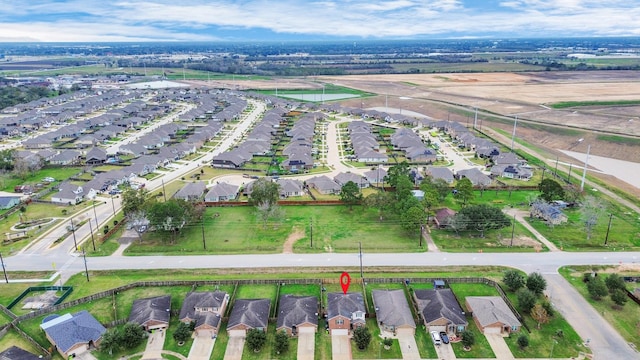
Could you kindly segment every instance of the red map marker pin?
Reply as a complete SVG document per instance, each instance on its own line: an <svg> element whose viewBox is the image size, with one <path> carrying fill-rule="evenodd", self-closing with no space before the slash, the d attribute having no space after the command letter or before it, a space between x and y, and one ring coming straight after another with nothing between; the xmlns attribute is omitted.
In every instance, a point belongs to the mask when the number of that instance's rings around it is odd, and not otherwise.
<svg viewBox="0 0 640 360"><path fill-rule="evenodd" d="M347 272L343 272L340 278L340 282L342 287L343 292L346 296L346 294L348 291L350 284L351 280L349 275Z"/></svg>

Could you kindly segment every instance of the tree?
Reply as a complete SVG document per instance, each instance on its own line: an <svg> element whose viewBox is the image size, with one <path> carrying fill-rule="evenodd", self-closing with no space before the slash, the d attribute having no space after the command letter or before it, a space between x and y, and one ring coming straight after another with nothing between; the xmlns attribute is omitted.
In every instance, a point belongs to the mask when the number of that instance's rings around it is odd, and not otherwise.
<svg viewBox="0 0 640 360"><path fill-rule="evenodd" d="M424 206L427 217L427 223L429 220L429 215L433 207L437 206L440 202L440 198L438 193L436 189L432 187L427 187L423 189L421 185L421 190L425 193L422 201L422 205Z"/></svg>
<svg viewBox="0 0 640 360"><path fill-rule="evenodd" d="M357 346L360 350L363 350L367 348L371 340L371 334L368 329L369 328L362 326L364 327L359 327L354 330L353 333L353 338Z"/></svg>
<svg viewBox="0 0 640 360"><path fill-rule="evenodd" d="M14 149L3 149L5 150L0 150L0 170L9 171L13 170L14 165L13 161L14 157Z"/></svg>
<svg viewBox="0 0 640 360"><path fill-rule="evenodd" d="M540 296L547 287L546 281L541 274L537 272L532 272L534 273L529 274L526 281L526 287L531 291L537 296Z"/></svg>
<svg viewBox="0 0 640 360"><path fill-rule="evenodd" d="M385 177L384 181L388 183L391 187L396 188L398 184L398 180L405 177L409 179L409 175L410 169L409 165L407 161L404 161L400 163L390 167Z"/></svg>
<svg viewBox="0 0 640 360"><path fill-rule="evenodd" d="M587 235L587 240L590 240L593 230L604 213L604 208L601 202L592 196L587 196L582 203L580 211L581 213L581 219L583 222L585 231Z"/></svg>
<svg viewBox="0 0 640 360"><path fill-rule="evenodd" d="M246 342L249 349L255 352L259 352L266 343L266 332L256 329L248 329L246 337Z"/></svg>
<svg viewBox="0 0 640 360"><path fill-rule="evenodd" d="M499 208L483 204L478 205L472 205L463 208L454 216L463 215L468 219L467 230L478 230L483 238L486 230L503 228L511 225L511 221Z"/></svg>
<svg viewBox="0 0 640 360"><path fill-rule="evenodd" d="M458 181L455 187L455 199L463 205L461 206L465 206L474 198L473 185L469 179L465 177Z"/></svg>
<svg viewBox="0 0 640 360"><path fill-rule="evenodd" d="M165 202L157 202L151 205L148 210L148 218L151 226L157 230L169 234L170 238L172 244L175 243L176 237L179 232L192 218L193 204L179 199L171 199Z"/></svg>
<svg viewBox="0 0 640 360"><path fill-rule="evenodd" d="M453 216L447 218L446 228L455 231L456 235L458 235L460 231L465 231L470 223L470 219L467 216L463 214L458 213Z"/></svg>
<svg viewBox="0 0 640 360"><path fill-rule="evenodd" d="M579 202L582 198L582 192L580 192L579 188L575 186L571 185L564 189L564 200L569 203L574 203Z"/></svg>
<svg viewBox="0 0 640 360"><path fill-rule="evenodd" d="M523 334L522 334L518 337L517 342L517 343L521 350L529 346L529 340L527 336Z"/></svg>
<svg viewBox="0 0 640 360"><path fill-rule="evenodd" d="M148 192L143 188L136 190L132 188L128 188L123 191L122 196L122 209L125 216L130 217L130 215L134 213L143 211L147 202L148 198Z"/></svg>
<svg viewBox="0 0 640 360"><path fill-rule="evenodd" d="M553 317L555 314L555 310L551 302L545 299L541 303L542 306L546 311L549 317Z"/></svg>
<svg viewBox="0 0 640 360"><path fill-rule="evenodd" d="M401 225L407 232L412 233L419 231L421 226L424 222L424 213L423 209L419 207L413 206L406 211L401 214Z"/></svg>
<svg viewBox="0 0 640 360"><path fill-rule="evenodd" d="M624 290L620 289L615 289L611 294L610 296L611 300L615 303L617 307L621 308L625 305L628 300L628 298L627 294Z"/></svg>
<svg viewBox="0 0 640 360"><path fill-rule="evenodd" d="M145 333L142 327L138 323L129 322L124 325L122 331L121 335L122 337L120 342L123 348L127 349L131 349L140 345L143 341L145 337Z"/></svg>
<svg viewBox="0 0 640 360"><path fill-rule="evenodd" d="M41 169L43 165L43 160L38 156L34 156L27 158L20 158L14 159L13 168L13 173L18 177L23 180L27 178L27 176Z"/></svg>
<svg viewBox="0 0 640 360"><path fill-rule="evenodd" d="M538 188L541 193L540 197L546 201L549 202L556 200L564 199L565 194L564 190L560 184L554 180L549 178L545 178L539 183Z"/></svg>
<svg viewBox="0 0 640 360"><path fill-rule="evenodd" d="M544 307L540 304L535 304L531 310L531 316L537 323L537 328L540 329L541 324L545 324L549 322L550 318L547 312Z"/></svg>
<svg viewBox="0 0 640 360"><path fill-rule="evenodd" d="M364 205L367 207L377 209L378 211L379 220L382 221L385 213L391 206L392 197L391 197L390 193L382 191L378 191L367 196L364 200Z"/></svg>
<svg viewBox="0 0 640 360"><path fill-rule="evenodd" d="M518 304L521 310L526 313L529 313L534 306L537 300L536 294L530 290L526 288L521 288L517 293Z"/></svg>
<svg viewBox="0 0 640 360"><path fill-rule="evenodd" d="M278 354L284 353L288 350L289 346L289 337L285 331L281 331L276 333L275 340L274 349L277 355Z"/></svg>
<svg viewBox="0 0 640 360"><path fill-rule="evenodd" d="M468 348L475 344L475 337L474 333L469 330L466 330L461 333L461 339L463 346L464 346Z"/></svg>
<svg viewBox="0 0 640 360"><path fill-rule="evenodd" d="M178 326L173 335L174 340L178 342L184 342L188 340L191 335L192 331L191 325L189 323L181 322L180 322Z"/></svg>
<svg viewBox="0 0 640 360"><path fill-rule="evenodd" d="M279 185L276 183L265 177L263 177L255 181L252 188L251 193L249 197L249 202L255 206L259 206L263 204L267 204L270 206L277 204L279 197Z"/></svg>
<svg viewBox="0 0 640 360"><path fill-rule="evenodd" d="M107 353L112 356L114 350L118 350L120 347L120 343L121 337L118 328L114 328L107 329L107 331L103 335L99 346L99 350Z"/></svg>
<svg viewBox="0 0 640 360"><path fill-rule="evenodd" d="M626 285L623 278L616 274L611 274L605 279L605 283L608 289L611 294L616 290L626 290Z"/></svg>
<svg viewBox="0 0 640 360"><path fill-rule="evenodd" d="M363 196L358 185L354 181L349 181L343 185L341 189L340 196L341 201L347 204L350 211L351 211L353 206L361 203L363 199Z"/></svg>
<svg viewBox="0 0 640 360"><path fill-rule="evenodd" d="M431 185L438 193L440 200L441 204L451 192L451 190L450 186L444 179L440 178L431 181Z"/></svg>
<svg viewBox="0 0 640 360"><path fill-rule="evenodd" d="M516 270L508 270L504 273L503 280L504 284L512 291L516 291L521 288L525 285L525 278L523 274Z"/></svg>
<svg viewBox="0 0 640 360"><path fill-rule="evenodd" d="M587 289L591 297L595 300L599 300L606 296L608 291L606 286L603 280L599 277L593 277L587 284Z"/></svg>
<svg viewBox="0 0 640 360"><path fill-rule="evenodd" d="M396 207L399 212L406 209L402 207L408 199L415 199L412 193L414 186L408 175L403 177L398 178L396 183L395 190L393 194L396 202Z"/></svg>

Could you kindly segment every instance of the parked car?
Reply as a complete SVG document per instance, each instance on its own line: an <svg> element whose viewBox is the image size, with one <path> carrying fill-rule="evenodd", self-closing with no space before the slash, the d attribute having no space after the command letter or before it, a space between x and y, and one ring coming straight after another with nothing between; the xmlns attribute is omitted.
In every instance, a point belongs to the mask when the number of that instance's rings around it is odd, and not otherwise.
<svg viewBox="0 0 640 360"><path fill-rule="evenodd" d="M449 339L446 333L447 332L440 332L440 336L442 343L447 344L449 343Z"/></svg>
<svg viewBox="0 0 640 360"><path fill-rule="evenodd" d="M431 331L430 333L432 340L434 344L435 345L439 346L441 343L441 339L438 332L436 331Z"/></svg>

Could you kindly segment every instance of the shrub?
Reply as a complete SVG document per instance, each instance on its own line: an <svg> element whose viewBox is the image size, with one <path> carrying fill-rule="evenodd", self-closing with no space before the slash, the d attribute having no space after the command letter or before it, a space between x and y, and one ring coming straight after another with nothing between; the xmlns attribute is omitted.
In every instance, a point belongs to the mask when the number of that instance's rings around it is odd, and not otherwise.
<svg viewBox="0 0 640 360"><path fill-rule="evenodd" d="M471 347L474 343L475 345L475 338L474 333L468 330L464 330L461 335L462 341L463 346L467 347Z"/></svg>
<svg viewBox="0 0 640 360"><path fill-rule="evenodd" d="M608 291L606 286L602 279L598 277L594 277L591 281L587 283L587 289L591 297L595 300L599 300L603 297L606 296Z"/></svg>
<svg viewBox="0 0 640 360"><path fill-rule="evenodd" d="M182 322L181 321L173 335L174 340L178 342L183 342L188 340L191 335L192 330L191 329L190 324Z"/></svg>
<svg viewBox="0 0 640 360"><path fill-rule="evenodd" d="M266 343L266 333L263 331L255 329L251 329L247 331L246 342L249 349L255 352L259 352Z"/></svg>
<svg viewBox="0 0 640 360"><path fill-rule="evenodd" d="M363 350L367 348L371 340L371 335L369 331L366 327L360 327L356 329L355 329L353 333L353 338L356 343L357 347L361 350Z"/></svg>
<svg viewBox="0 0 640 360"><path fill-rule="evenodd" d="M285 352L288 350L289 346L289 337L285 331L280 331L282 332L277 332L275 339L274 349L277 355Z"/></svg>
<svg viewBox="0 0 640 360"><path fill-rule="evenodd" d="M522 334L518 337L517 342L518 346L522 349L527 348L525 347L529 346L529 340L527 336L523 334Z"/></svg>
<svg viewBox="0 0 640 360"><path fill-rule="evenodd" d="M535 294L528 289L522 287L517 294L518 304L521 310L526 313L529 313L535 304L537 299Z"/></svg>
<svg viewBox="0 0 640 360"><path fill-rule="evenodd" d="M504 273L503 280L504 284L512 291L516 291L525 285L525 277L519 271L515 270L509 270Z"/></svg>

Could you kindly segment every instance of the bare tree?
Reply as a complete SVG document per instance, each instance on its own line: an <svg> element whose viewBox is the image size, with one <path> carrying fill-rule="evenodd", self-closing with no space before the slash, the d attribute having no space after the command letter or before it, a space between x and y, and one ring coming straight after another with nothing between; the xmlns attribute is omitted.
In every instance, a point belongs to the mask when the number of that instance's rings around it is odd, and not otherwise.
<svg viewBox="0 0 640 360"><path fill-rule="evenodd" d="M590 240L593 231L598 221L603 215L605 211L604 205L596 198L592 196L587 196L582 203L581 210L581 219L584 224L584 228L587 235L587 240Z"/></svg>

